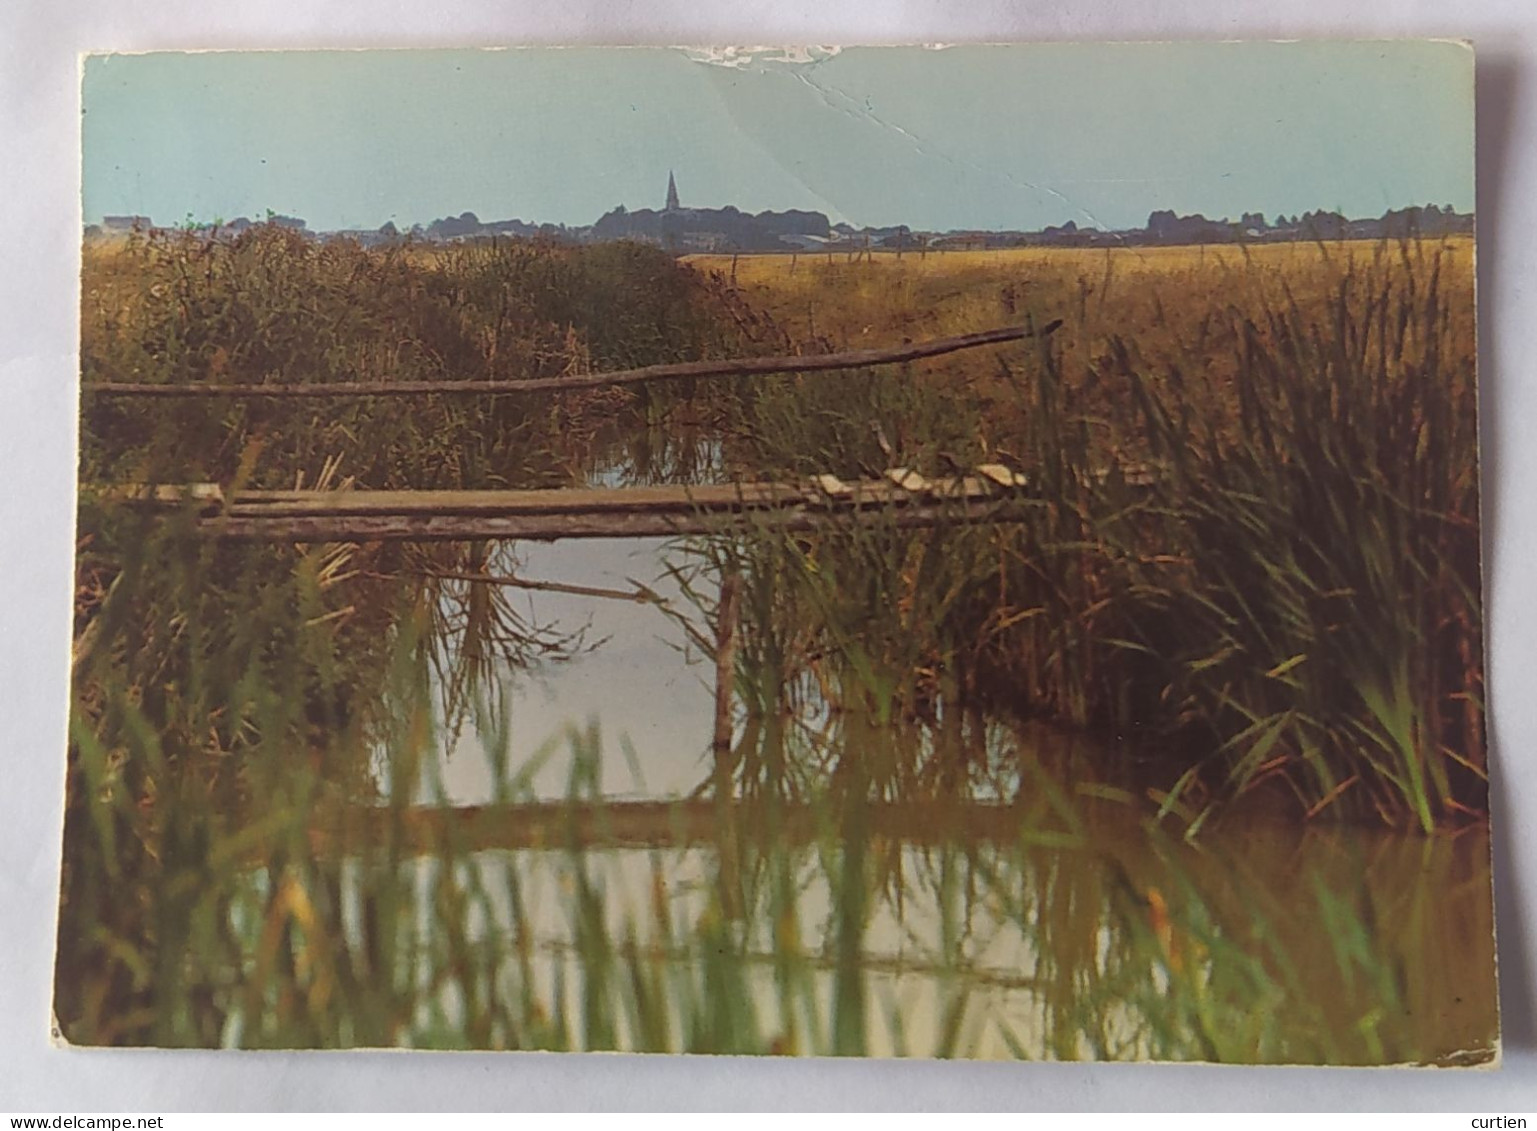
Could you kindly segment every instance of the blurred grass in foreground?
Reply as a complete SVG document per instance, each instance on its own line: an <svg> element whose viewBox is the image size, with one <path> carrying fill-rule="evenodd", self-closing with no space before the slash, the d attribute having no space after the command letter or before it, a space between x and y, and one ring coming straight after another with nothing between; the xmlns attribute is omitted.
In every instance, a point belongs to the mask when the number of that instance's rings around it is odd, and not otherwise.
<svg viewBox="0 0 1537 1131"><path fill-rule="evenodd" d="M597 727L570 731L524 765L509 760L509 718L484 709L477 721L499 805L529 802L532 776L548 758L568 761L571 825L542 848L494 849L473 820L421 821L437 803L442 688L421 638L434 624L409 592L362 675L363 653L348 651L349 681L372 695L321 703L292 674L335 663L344 621L326 616L338 588L315 580L310 557L249 548L233 555L198 542L206 557L127 576L145 592L207 596L167 618L168 640L148 634L120 587L99 613L104 626L78 674L55 1007L72 1043L264 1047L380 1046L1364 1063L1487 1057L1494 1033L1487 839L1478 828L1457 837L1406 838L1345 828L1305 833L1263 821L1188 846L1122 791L1058 775L1047 748L1022 741L1001 751L1020 775L1003 837L949 824L894 837L875 824L882 798L923 795L922 786L882 787L869 775L903 760L911 741L935 750L934 728L846 718L834 740L842 771L797 793L769 790L722 810L708 836L641 849L606 839Z"/></svg>

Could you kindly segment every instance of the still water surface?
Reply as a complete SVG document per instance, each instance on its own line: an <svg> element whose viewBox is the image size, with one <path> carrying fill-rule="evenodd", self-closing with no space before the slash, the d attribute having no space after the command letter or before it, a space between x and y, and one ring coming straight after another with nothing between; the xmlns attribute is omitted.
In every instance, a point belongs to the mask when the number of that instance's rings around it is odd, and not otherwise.
<svg viewBox="0 0 1537 1131"><path fill-rule="evenodd" d="M954 808L894 829L849 800L825 800L799 832L771 834L749 803L721 816L706 832L654 836L649 843L478 849L451 864L420 862L421 945L432 947L434 906L445 884L483 892L476 935L516 946L487 980L513 979L544 1014L583 1018L571 1040L580 1047L1065 1058L1468 1063L1492 1057L1497 1033L1488 839L1483 827L1433 839L1349 826L1299 826L1258 816L1216 823L1190 846L1133 791L1091 780L1095 751L1081 739L986 718L944 736L983 770ZM583 798L590 805L641 799L680 803L710 781L714 667L675 618L653 605L565 594L516 592L512 597L535 622L585 628L591 649L567 660L503 672L514 770L574 727L597 727L600 773ZM632 539L510 547L518 575L623 590L639 580L704 627L668 575L668 547ZM495 792L482 736L471 728L444 749L438 771L444 803L487 805ZM418 1034L460 1033L476 1004L461 986L418 1007ZM876 758L885 744L929 746L941 739L918 723L836 734ZM569 761L560 749L531 780L526 801L559 801L570 793ZM650 972L662 990L626 999L612 969ZM593 1015L594 992L615 998Z"/></svg>

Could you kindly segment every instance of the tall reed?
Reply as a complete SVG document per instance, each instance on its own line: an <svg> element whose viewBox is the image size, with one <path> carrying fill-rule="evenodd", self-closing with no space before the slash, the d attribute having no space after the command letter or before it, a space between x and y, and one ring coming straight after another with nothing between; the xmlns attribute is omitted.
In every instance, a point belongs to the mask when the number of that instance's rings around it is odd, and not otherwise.
<svg viewBox="0 0 1537 1131"><path fill-rule="evenodd" d="M1078 280L1026 279L1008 293L1033 296L1026 318L1063 317L1062 329L983 371L925 367L823 383L766 384L747 407L753 421L736 459L783 474L864 474L895 464L942 476L999 458L1024 472L1034 507L1004 527L883 535L846 529L763 543L783 564L762 566L769 576L796 578L760 631L800 635L807 668L826 668L835 655L857 669L872 645L888 652L879 670L898 674L905 711L922 705L918 672L937 673L949 699L1057 718L1114 740L1173 811L1212 812L1210 802L1252 793L1304 817L1346 813L1429 830L1485 811L1476 421L1471 285L1465 246L1407 242L1366 249L1345 244L1278 267L1274 257L1224 263L1225 290L1198 274L1118 280L1112 262ZM827 321L854 267L759 301L792 312L809 286ZM897 285L866 273L877 294L919 302L938 283Z"/></svg>

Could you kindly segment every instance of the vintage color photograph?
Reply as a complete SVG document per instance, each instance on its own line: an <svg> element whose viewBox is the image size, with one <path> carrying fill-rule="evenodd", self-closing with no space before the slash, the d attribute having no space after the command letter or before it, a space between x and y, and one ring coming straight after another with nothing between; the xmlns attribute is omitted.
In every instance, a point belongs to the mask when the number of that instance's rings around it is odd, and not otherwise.
<svg viewBox="0 0 1537 1131"><path fill-rule="evenodd" d="M1474 283L1473 52L1461 42L1319 42L863 48L635 48L157 53L83 59L79 490L66 818L54 995L55 1039L72 1045L530 1050L1484 1067L1499 1062L1484 703Z"/></svg>

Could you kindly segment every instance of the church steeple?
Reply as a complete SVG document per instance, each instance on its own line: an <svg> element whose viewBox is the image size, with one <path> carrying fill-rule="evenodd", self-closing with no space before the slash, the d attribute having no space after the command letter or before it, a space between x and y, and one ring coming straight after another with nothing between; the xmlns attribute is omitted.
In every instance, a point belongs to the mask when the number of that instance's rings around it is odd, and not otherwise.
<svg viewBox="0 0 1537 1131"><path fill-rule="evenodd" d="M668 211L678 211L680 207L678 195L674 177L670 169L665 209Z"/></svg>

